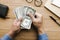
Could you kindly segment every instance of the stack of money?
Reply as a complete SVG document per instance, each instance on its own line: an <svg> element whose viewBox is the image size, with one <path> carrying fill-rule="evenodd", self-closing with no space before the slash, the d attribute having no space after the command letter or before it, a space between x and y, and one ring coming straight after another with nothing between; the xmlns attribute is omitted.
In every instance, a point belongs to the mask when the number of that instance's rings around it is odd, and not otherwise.
<svg viewBox="0 0 60 40"><path fill-rule="evenodd" d="M23 19L23 20L21 24L21 29L30 29L31 27L32 21L30 17L26 15L29 13L31 13L33 16L35 13L37 11L32 8L27 6L22 6L24 7L18 7L14 9L14 13L15 13L17 19L19 19L21 16Z"/></svg>

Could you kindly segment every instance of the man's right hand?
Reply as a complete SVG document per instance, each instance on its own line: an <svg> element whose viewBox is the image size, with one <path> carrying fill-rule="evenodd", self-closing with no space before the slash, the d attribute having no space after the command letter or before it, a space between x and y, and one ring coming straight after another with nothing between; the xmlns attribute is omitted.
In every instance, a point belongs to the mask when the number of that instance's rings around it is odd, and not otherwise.
<svg viewBox="0 0 60 40"><path fill-rule="evenodd" d="M45 33L44 32L44 30L42 26L43 20L43 16L41 14L37 13L35 13L35 17L36 16L35 18L32 14L28 14L29 17L30 15L30 19L31 18L34 25L35 26L37 27L39 34Z"/></svg>

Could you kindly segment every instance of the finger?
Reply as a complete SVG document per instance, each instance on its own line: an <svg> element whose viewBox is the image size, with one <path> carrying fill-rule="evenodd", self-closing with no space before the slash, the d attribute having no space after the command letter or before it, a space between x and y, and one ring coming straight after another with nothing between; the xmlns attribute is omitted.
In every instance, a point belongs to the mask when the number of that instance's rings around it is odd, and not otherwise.
<svg viewBox="0 0 60 40"><path fill-rule="evenodd" d="M21 16L19 20L18 18L16 22L21 22L22 21L22 17Z"/></svg>
<svg viewBox="0 0 60 40"><path fill-rule="evenodd" d="M15 19L14 22L17 22L18 20L19 19Z"/></svg>
<svg viewBox="0 0 60 40"><path fill-rule="evenodd" d="M18 34L20 32L20 28L17 32Z"/></svg>
<svg viewBox="0 0 60 40"><path fill-rule="evenodd" d="M39 13L35 13L35 14L38 18L43 16Z"/></svg>
<svg viewBox="0 0 60 40"><path fill-rule="evenodd" d="M39 13L35 13L36 17L39 17L40 16Z"/></svg>
<svg viewBox="0 0 60 40"><path fill-rule="evenodd" d="M21 29L18 29L17 33L19 33Z"/></svg>
<svg viewBox="0 0 60 40"><path fill-rule="evenodd" d="M20 17L19 21L22 21L22 17Z"/></svg>
<svg viewBox="0 0 60 40"><path fill-rule="evenodd" d="M17 20L18 21L16 18L13 23L13 24L17 24Z"/></svg>
<svg viewBox="0 0 60 40"><path fill-rule="evenodd" d="M20 26L20 23L22 22L17 22L17 26Z"/></svg>
<svg viewBox="0 0 60 40"><path fill-rule="evenodd" d="M33 20L34 20L34 16L32 14L28 14L29 17Z"/></svg>

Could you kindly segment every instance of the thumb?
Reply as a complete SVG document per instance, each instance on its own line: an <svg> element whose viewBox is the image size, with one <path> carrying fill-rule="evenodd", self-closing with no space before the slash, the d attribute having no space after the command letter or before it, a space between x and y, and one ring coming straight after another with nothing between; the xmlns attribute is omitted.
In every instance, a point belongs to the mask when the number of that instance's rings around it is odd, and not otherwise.
<svg viewBox="0 0 60 40"><path fill-rule="evenodd" d="M34 20L34 18L33 14L30 14L29 12L28 16L33 20Z"/></svg>
<svg viewBox="0 0 60 40"><path fill-rule="evenodd" d="M21 16L19 20L21 22L23 18Z"/></svg>

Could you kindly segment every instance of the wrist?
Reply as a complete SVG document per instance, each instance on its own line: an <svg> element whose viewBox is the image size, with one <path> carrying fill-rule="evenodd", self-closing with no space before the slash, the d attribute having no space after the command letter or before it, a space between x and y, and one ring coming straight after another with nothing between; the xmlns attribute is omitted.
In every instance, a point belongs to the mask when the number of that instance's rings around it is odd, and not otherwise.
<svg viewBox="0 0 60 40"><path fill-rule="evenodd" d="M16 32L10 31L9 30L8 35L12 38L13 38L15 33Z"/></svg>
<svg viewBox="0 0 60 40"><path fill-rule="evenodd" d="M43 28L38 28L38 33L40 34L44 34L45 32Z"/></svg>

